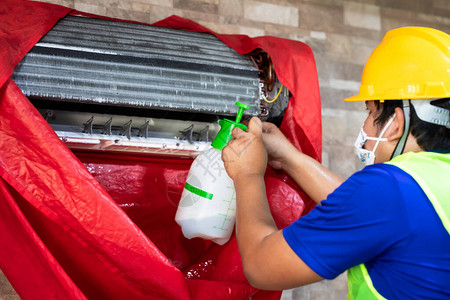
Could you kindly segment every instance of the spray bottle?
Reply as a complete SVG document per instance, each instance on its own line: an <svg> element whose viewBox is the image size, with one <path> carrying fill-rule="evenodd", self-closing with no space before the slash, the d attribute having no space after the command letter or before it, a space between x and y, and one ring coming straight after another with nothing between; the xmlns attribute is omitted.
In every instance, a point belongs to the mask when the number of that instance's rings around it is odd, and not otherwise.
<svg viewBox="0 0 450 300"><path fill-rule="evenodd" d="M234 127L238 127L246 131L247 127L240 123L243 113L245 109L250 109L250 106L242 103L236 102L236 104L239 108L235 122L224 118L218 122L221 128L211 145L212 147L199 154L192 164L185 185L179 204L175 218L176 222L180 225L184 236L189 239L199 237L211 240L219 245L223 245L229 240L234 228L236 203L236 196L233 182L226 172L222 158L222 150L232 138L231 133Z"/></svg>

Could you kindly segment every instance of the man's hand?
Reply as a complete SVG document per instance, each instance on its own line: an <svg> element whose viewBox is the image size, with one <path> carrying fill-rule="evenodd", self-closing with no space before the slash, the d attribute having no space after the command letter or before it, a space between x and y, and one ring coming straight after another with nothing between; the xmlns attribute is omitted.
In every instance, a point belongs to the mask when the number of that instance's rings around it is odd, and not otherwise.
<svg viewBox="0 0 450 300"><path fill-rule="evenodd" d="M289 163L288 158L298 151L288 140L277 126L273 124L265 121L262 125L263 132L262 137L263 142L269 157L269 163L273 168L278 169L283 169L284 166Z"/></svg>
<svg viewBox="0 0 450 300"><path fill-rule="evenodd" d="M234 181L243 178L255 176L264 176L267 164L267 154L262 139L262 122L257 118L255 117L250 120L248 127L248 131L246 132L239 128L233 128L232 135L233 138L223 150L222 157L227 173Z"/></svg>

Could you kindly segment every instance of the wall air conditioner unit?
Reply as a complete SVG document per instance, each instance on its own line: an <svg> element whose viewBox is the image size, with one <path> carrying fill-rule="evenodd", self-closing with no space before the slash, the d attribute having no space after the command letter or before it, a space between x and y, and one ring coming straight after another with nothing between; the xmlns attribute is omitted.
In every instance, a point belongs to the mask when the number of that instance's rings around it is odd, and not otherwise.
<svg viewBox="0 0 450 300"><path fill-rule="evenodd" d="M137 24L75 16L65 16L36 44L15 69L12 78L48 122L62 141L71 149L85 149L99 151L122 151L193 157L207 148L219 130L218 119L235 115L237 101L250 105L248 116L258 116L265 120L280 122L289 99L289 92L285 87L276 102L268 104L265 98L274 99L281 87L274 72L270 57L263 51L255 51L249 55L240 55L213 35Z"/></svg>

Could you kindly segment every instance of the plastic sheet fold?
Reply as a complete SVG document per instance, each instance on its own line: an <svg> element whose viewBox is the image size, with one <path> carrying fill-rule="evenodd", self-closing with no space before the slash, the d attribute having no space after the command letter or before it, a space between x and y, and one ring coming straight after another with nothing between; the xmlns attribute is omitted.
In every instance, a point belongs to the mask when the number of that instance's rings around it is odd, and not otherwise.
<svg viewBox="0 0 450 300"><path fill-rule="evenodd" d="M17 0L1 0L0 5L0 267L22 299L249 299L279 299L281 292L260 291L250 286L244 276L235 236L222 247L201 239L186 240L174 220L177 206L192 159L84 151L71 152L60 140L38 112L9 77L15 66L39 39L62 17L69 13L97 17L52 4ZM291 91L292 95L281 128L298 149L319 160L321 151L320 99L314 58L310 48L303 43L272 37L251 38L241 35L216 35L226 44L242 54L261 48L271 55L278 78ZM266 175L266 186L271 209L277 224L281 229L311 210L314 204L285 174L269 169ZM192 21L173 16L154 25L196 31L211 32Z"/></svg>

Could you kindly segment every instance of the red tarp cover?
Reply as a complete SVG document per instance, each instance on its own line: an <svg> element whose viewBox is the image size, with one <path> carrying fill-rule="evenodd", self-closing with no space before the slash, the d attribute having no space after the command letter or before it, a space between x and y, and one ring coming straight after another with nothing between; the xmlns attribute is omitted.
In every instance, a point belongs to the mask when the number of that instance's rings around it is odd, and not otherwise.
<svg viewBox="0 0 450 300"><path fill-rule="evenodd" d="M18 0L0 0L0 267L22 299L249 299L279 299L280 292L259 291L249 286L244 276L235 237L222 247L200 239L187 240L183 237L174 217L191 161L183 159L115 154L99 152L72 152L60 141L51 128L10 78L14 67L41 37L62 17L69 13L80 14L62 6ZM319 161L321 151L321 124L318 82L313 55L309 47L302 43L273 37L250 38L242 35L217 35L221 40L243 54L260 47L270 54L279 80L293 93L281 129L298 148ZM272 212L279 228L284 227L314 207L311 200L285 175L269 169L266 178L267 191ZM209 30L191 21L177 17L170 17L154 25L205 32Z"/></svg>

